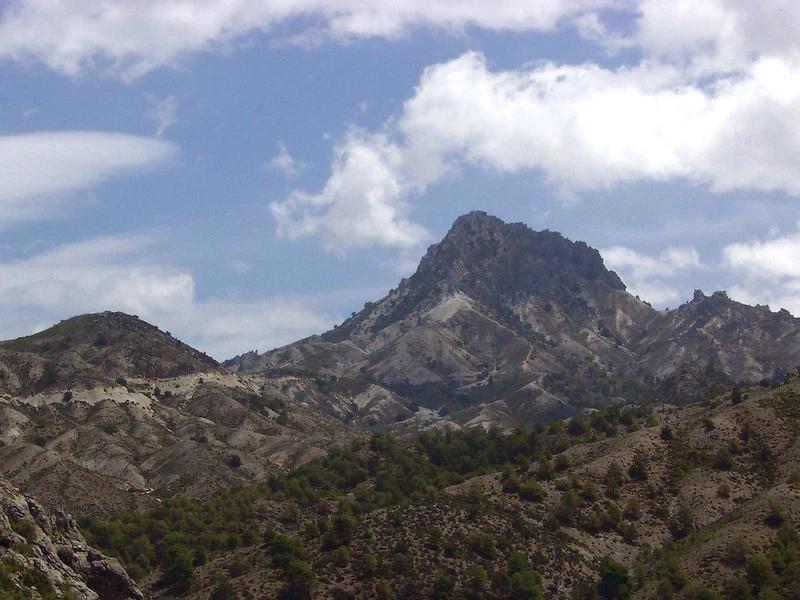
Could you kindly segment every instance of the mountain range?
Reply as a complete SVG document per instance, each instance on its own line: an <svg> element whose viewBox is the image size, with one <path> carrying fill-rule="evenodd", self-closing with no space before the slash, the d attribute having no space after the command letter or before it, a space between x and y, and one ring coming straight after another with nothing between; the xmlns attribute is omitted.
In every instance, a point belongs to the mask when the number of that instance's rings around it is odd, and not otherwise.
<svg viewBox="0 0 800 600"><path fill-rule="evenodd" d="M779 379L800 361L800 321L784 310L775 313L763 306L750 307L731 300L723 291L707 296L698 290L691 301L674 310L658 311L628 292L617 274L605 268L599 251L550 231L535 232L520 222L509 224L477 210L459 218L441 242L430 247L415 273L378 302L367 302L362 310L331 331L262 354L248 353L223 363L237 373L268 373L293 372L326 376L348 391L351 402L336 403L338 416L368 425L386 425L419 412L420 406L449 424L512 427L522 423L569 417L586 408L647 399L682 405L730 384Z"/></svg>
<svg viewBox="0 0 800 600"><path fill-rule="evenodd" d="M276 532L295 539L296 558L326 575L311 578L324 597L370 596L373 584L347 556L371 554L399 592L401 583L411 597L435 591L436 577L450 578L454 589L466 589L468 554L440 555L449 544L472 544L494 526L507 540L479 558L485 572L508 573L496 589L508 591L513 574L503 562L516 552L530 562L541 552L540 574L552 597L569 597L581 580L591 581L602 555L633 567L644 539L654 547L706 531L687 567L695 579L703 577L703 561L732 540L709 530L724 520L739 524L750 548L767 548L770 526L761 523L775 501L782 500L784 521L799 511L794 467L798 388L794 373L800 363L800 321L787 312L735 302L723 292L701 293L677 309L660 311L632 295L595 249L551 231L537 231L475 211L459 218L441 242L430 247L414 274L331 330L261 354L249 351L221 364L135 316L111 312L73 317L32 336L0 342L0 503L12 517L0 517L0 558L25 567L0 572L19 586L31 568L46 573L53 589L71 589L80 597L139 597L139 589L123 575L110 575L117 591L103 593L103 577L92 579L90 561L116 574L115 567L77 535L65 511L86 518L90 541L124 560L154 597L166 597L176 589L165 584L177 559L158 544L160 523L138 557L126 556L99 520L122 514L158 515L153 522L166 523L165 505L176 514L191 505L198 528L203 507L235 502L248 507L236 541L212 550L212 561L197 557L198 583L183 592L199 599L226 577L238 577L249 595L279 594L285 582L253 545L255 532L271 554ZM417 500L401 500L382 488L384 473L422 459L445 471L407 492ZM317 538L305 530L344 510L361 538ZM516 455L478 467L473 457L487 447L532 431ZM435 512L443 525L435 545L396 520L402 512L404 523L423 522ZM630 503L640 504L639 515L608 526L594 522ZM339 469L345 458L357 465L329 488L319 469ZM617 481L623 490L600 494L612 463L628 475ZM582 498L569 518L556 515L570 488ZM736 569L716 565L707 577L718 588ZM260 574L230 568L232 559L266 565ZM692 508L692 523L675 535L683 506ZM401 564L416 564L420 578L415 589ZM638 456L650 466L646 483L635 474ZM59 546L71 547L70 561L49 555ZM27 551L25 531L42 544ZM518 476L525 493L505 483ZM129 517L129 528L151 517ZM469 466L452 467L452 456Z"/></svg>

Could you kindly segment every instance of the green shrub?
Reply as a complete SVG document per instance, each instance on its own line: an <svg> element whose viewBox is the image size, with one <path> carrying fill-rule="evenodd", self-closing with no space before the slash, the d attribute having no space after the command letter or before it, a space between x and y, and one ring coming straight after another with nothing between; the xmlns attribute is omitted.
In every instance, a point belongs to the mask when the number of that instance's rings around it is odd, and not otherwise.
<svg viewBox="0 0 800 600"><path fill-rule="evenodd" d="M628 474L632 480L643 481L648 479L649 462L647 458L641 451L635 453L633 461L628 470Z"/></svg>

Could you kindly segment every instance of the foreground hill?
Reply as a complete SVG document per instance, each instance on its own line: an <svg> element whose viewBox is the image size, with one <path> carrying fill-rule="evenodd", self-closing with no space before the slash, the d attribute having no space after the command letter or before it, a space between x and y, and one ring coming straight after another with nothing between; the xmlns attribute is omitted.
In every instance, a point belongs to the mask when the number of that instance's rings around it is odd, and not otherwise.
<svg viewBox="0 0 800 600"><path fill-rule="evenodd" d="M24 490L50 506L63 508L77 515L98 514L130 507L152 505L160 497L178 492L194 497L207 497L220 489L250 484L323 453L329 446L358 436L338 420L306 410L276 382L234 375L210 358L135 317L118 313L78 316L36 335L0 343L0 462L0 473Z"/></svg>
<svg viewBox="0 0 800 600"><path fill-rule="evenodd" d="M424 436L409 446L381 434L329 454L254 488L222 494L203 504L175 498L146 515L120 514L110 522L84 521L88 539L123 559L157 599L180 591L188 599L263 597L302 598L697 598L734 600L791 596L800 584L800 540L793 526L800 521L800 443L800 385L792 376L779 385L729 391L703 403L677 407L609 409L583 417L506 435L481 429ZM164 538L173 544L160 550L147 541Z"/></svg>
<svg viewBox="0 0 800 600"><path fill-rule="evenodd" d="M318 408L360 423L389 425L416 415L426 417L424 427L491 425L507 427L577 414L581 409L648 398L677 403L691 401L735 383L777 379L800 362L800 321L787 313L743 305L718 292L709 297L698 291L692 301L674 310L659 312L629 293L617 275L604 267L600 253L581 242L572 242L551 231L536 232L521 223L509 224L478 211L459 218L442 241L430 247L415 273L384 298L365 307L333 330L260 355L251 352L224 363L238 373L294 374L328 379L331 397Z"/></svg>

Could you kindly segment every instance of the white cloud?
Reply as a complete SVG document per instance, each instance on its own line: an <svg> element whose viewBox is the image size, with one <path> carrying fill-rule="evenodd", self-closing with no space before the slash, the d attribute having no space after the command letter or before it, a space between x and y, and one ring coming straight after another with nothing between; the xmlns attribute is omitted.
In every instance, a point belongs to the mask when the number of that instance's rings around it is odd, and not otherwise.
<svg viewBox="0 0 800 600"><path fill-rule="evenodd" d="M800 193L800 76L800 62L791 57L759 57L743 66L737 77L723 76L711 84L697 81L676 65L646 60L636 66L610 70L594 65L563 66L547 63L511 71L492 71L481 53L468 53L454 60L426 68L413 96L406 101L400 114L386 123L381 133L353 132L337 148L331 176L320 194L296 191L285 201L271 204L282 233L294 236L324 233L327 248L380 244L404 247L420 241L420 235L395 235L419 227L407 220L409 198L424 191L428 186L471 166L506 174L540 171L553 185L569 194L643 180L689 180L708 185L715 193L739 189ZM388 217L376 221L387 226L381 231L374 230L378 210Z"/></svg>
<svg viewBox="0 0 800 600"><path fill-rule="evenodd" d="M173 333L180 332L182 340L199 349L205 350L219 361L255 349L263 351L284 345L331 328L335 318L327 313L319 299L308 297L293 298L285 297L273 297L265 300L249 302L237 302L224 299L210 299L193 303L185 312L159 316L159 321L170 327Z"/></svg>
<svg viewBox="0 0 800 600"><path fill-rule="evenodd" d="M796 32L800 27L800 4L779 0L628 0L539 0L530 3L517 0L403 0L291 0L279 1L225 0L122 0L54 0L46 3L35 0L10 0L0 14L0 55L19 61L39 61L60 72L74 77L88 70L99 70L131 80L160 67L176 67L192 55L200 52L223 51L257 33L288 35L297 43L312 45L370 37L403 38L419 27L435 28L460 35L472 27L498 31L552 31L565 26L574 26L583 37L613 52L626 47L639 47L647 56L687 63L697 76L704 72L735 71L753 55L791 54L800 47ZM637 19L637 31L626 37L607 26L601 17L607 8Z"/></svg>
<svg viewBox="0 0 800 600"><path fill-rule="evenodd" d="M613 270L621 270L629 273L636 279L643 279L657 277L671 276L680 271L692 268L703 268L698 252L692 247L671 247L664 251L656 258L651 257L622 246L616 246L607 249L601 250L601 254L607 267Z"/></svg>
<svg viewBox="0 0 800 600"><path fill-rule="evenodd" d="M330 327L335 319L326 312L321 300L311 297L290 298L278 297L251 302L215 298L197 299L193 276L184 270L152 259L160 240L144 235L100 237L57 247L25 259L0 263L0 310L5 316L0 327L0 340L32 333L61 319L89 312L117 310L134 314L172 332L182 340L218 359L224 359L257 347L263 349L288 343Z"/></svg>
<svg viewBox="0 0 800 600"><path fill-rule="evenodd" d="M781 235L778 231L771 231L766 240L753 240L726 245L722 252L723 266L729 271L731 279L736 282L727 289L731 298L749 304L761 304L770 306L774 310L784 308L796 315L800 315L800 222L796 232Z"/></svg>
<svg viewBox="0 0 800 600"><path fill-rule="evenodd" d="M695 76L715 75L721 72L737 72L755 56L790 56L800 51L800 42L796 34L800 24L800 4L778 0L763 0L756 2L745 0L643 0L637 7L640 15L635 41L647 55L685 63Z"/></svg>
<svg viewBox="0 0 800 600"><path fill-rule="evenodd" d="M322 191L316 195L295 190L286 200L270 203L270 209L277 222L279 234L292 238L313 235L321 235L325 248L336 253L374 245L404 248L417 247L430 237L423 227L408 220L407 215L409 208L405 199L419 189L419 185L405 176L403 163L406 158L402 149L381 134L368 134L360 130L352 130L344 142L337 147L331 174Z"/></svg>
<svg viewBox="0 0 800 600"><path fill-rule="evenodd" d="M113 308L143 315L149 315L193 300L194 284L190 275L164 266L145 263L137 266L130 261L130 257L140 255L143 250L155 243L153 239L143 236L124 237L101 237L81 242L64 245L23 260L0 264L0 306L7 308L36 307L46 311L56 311L68 314Z"/></svg>
<svg viewBox="0 0 800 600"><path fill-rule="evenodd" d="M679 303L682 296L677 288L662 280L638 280L632 282L627 288L628 292L658 308L668 308Z"/></svg>
<svg viewBox="0 0 800 600"><path fill-rule="evenodd" d="M657 306L666 306L677 301L680 296L678 290L668 281L674 276L691 269L700 269L704 268L697 251L692 247L671 247L665 250L657 257L652 257L621 246L615 246L600 251L605 264L608 268L617 272L626 284L631 293Z"/></svg>
<svg viewBox="0 0 800 600"><path fill-rule="evenodd" d="M16 0L5 6L0 23L0 55L22 61L37 60L62 73L75 77L87 70L103 70L130 81L154 69L177 66L192 53L220 50L256 32L270 33L277 25L285 25L292 19L320 23L317 28L296 34L295 39L303 44L371 37L399 38L415 27L431 27L459 32L471 26L497 30L552 30L561 19L605 3L573 0L540 0L536 2L520 2L516 0L475 1L449 0L434 2L427 0L314 0L274 1L230 0L102 0L56 0L44 3L37 0Z"/></svg>
<svg viewBox="0 0 800 600"><path fill-rule="evenodd" d="M752 305L764 305L775 311L782 309L788 310L794 316L800 315L800 280L796 279L784 281L781 285L769 286L757 285L750 281L730 286L727 291L730 298L741 303Z"/></svg>
<svg viewBox="0 0 800 600"><path fill-rule="evenodd" d="M295 177L308 167L307 163L300 162L291 156L285 143L281 141L278 143L279 153L266 164L266 168L276 170L281 172L288 177Z"/></svg>
<svg viewBox="0 0 800 600"><path fill-rule="evenodd" d="M154 107L149 111L147 116L157 124L156 136L161 137L167 129L173 125L177 120L178 100L174 95L170 95L165 98L156 102Z"/></svg>
<svg viewBox="0 0 800 600"><path fill-rule="evenodd" d="M756 240L747 242L730 244L723 249L724 264L728 268L754 279L778 281L785 278L800 278L800 231L783 236L777 236L765 241Z"/></svg>
<svg viewBox="0 0 800 600"><path fill-rule="evenodd" d="M58 208L69 195L97 186L107 180L144 169L162 165L177 154L176 146L163 141L115 133L71 131L67 132L50 132L11 136L0 136L0 228L15 222L51 216L53 210Z"/></svg>
<svg viewBox="0 0 800 600"><path fill-rule="evenodd" d="M491 72L483 56L473 53L426 70L414 96L406 103L398 124L410 150L431 163L464 160L506 173L539 169L553 182L573 190L594 189L628 181L684 178L710 184L717 192L740 188L800 192L800 177L792 166L800 159L800 136L785 133L800 131L800 65L787 58L763 58L752 62L738 78L720 80L713 86L702 86L671 65L646 61L637 66L608 70L594 65L564 66L546 64L527 70Z"/></svg>

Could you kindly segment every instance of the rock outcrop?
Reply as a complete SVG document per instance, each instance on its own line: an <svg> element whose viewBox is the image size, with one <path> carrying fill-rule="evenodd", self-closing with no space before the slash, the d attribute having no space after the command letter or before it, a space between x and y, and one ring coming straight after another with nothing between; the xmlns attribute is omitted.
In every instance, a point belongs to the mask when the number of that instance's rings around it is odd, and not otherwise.
<svg viewBox="0 0 800 600"><path fill-rule="evenodd" d="M87 600L141 600L143 595L116 559L106 557L86 543L73 519L60 510L50 514L36 500L22 494L4 480L0 478L0 588L7 591L36 592L35 597L53 597L48 594L66 595Z"/></svg>

